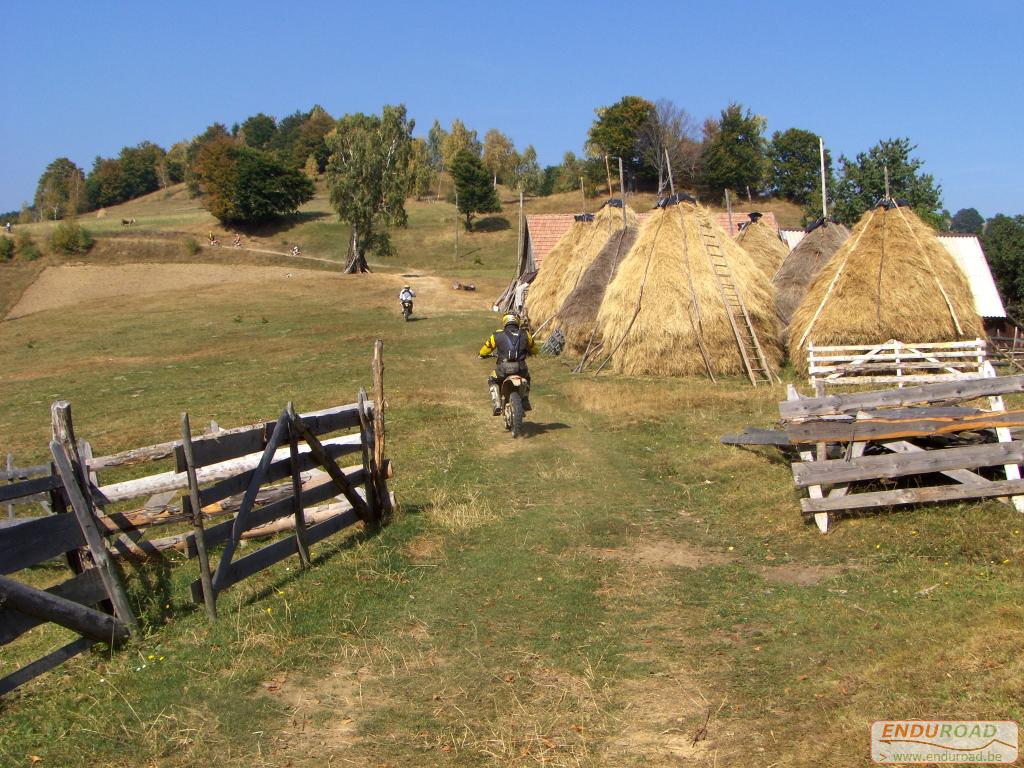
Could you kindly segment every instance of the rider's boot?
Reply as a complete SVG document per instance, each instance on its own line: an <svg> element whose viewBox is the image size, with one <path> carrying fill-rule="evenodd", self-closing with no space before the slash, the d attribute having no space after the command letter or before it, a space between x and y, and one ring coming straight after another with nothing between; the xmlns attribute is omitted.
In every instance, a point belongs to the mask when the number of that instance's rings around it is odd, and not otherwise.
<svg viewBox="0 0 1024 768"><path fill-rule="evenodd" d="M489 388L492 401L493 411L493 415L497 416L501 414L501 408L499 392L497 385L491 384Z"/></svg>
<svg viewBox="0 0 1024 768"><path fill-rule="evenodd" d="M529 400L530 392L529 384L528 383L524 389L522 398L523 406L524 411L531 411L532 407Z"/></svg>

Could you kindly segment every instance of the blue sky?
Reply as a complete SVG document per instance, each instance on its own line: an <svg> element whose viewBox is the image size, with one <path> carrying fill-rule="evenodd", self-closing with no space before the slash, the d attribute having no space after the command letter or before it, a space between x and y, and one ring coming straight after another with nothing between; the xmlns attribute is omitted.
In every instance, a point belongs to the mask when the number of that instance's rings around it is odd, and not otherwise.
<svg viewBox="0 0 1024 768"><path fill-rule="evenodd" d="M946 208L976 207L984 215L1024 213L1024 160L1018 146L1024 111L1019 2L810 3L802 0L769 4L721 1L644 3L490 3L212 2L199 3L9 2L0 15L6 72L0 123L0 212L31 199L39 176L50 160L66 155L88 171L96 155L113 156L123 146L150 139L164 146L195 135L216 120L229 125L259 111L280 117L318 102L335 115L403 102L423 134L437 117L445 124L457 116L481 134L493 126L510 135L520 149L532 142L543 165L557 163L565 150L580 152L596 108L628 94L671 99L701 121L735 100L767 118L770 132L799 126L822 134L833 153L851 156L884 138L907 136L918 145L917 154L942 186Z"/></svg>

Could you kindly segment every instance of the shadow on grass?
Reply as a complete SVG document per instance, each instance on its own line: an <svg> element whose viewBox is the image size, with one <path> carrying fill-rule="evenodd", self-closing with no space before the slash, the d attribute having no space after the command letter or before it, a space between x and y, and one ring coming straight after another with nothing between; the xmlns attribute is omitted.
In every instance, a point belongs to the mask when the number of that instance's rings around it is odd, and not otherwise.
<svg viewBox="0 0 1024 768"><path fill-rule="evenodd" d="M268 221L249 224L234 224L229 228L233 231L238 231L244 235L268 238L290 230L296 226L317 221L331 218L330 214L322 212L299 212Z"/></svg>
<svg viewBox="0 0 1024 768"><path fill-rule="evenodd" d="M522 429L522 433L524 437L531 437L558 430L567 429L571 428L567 424L558 422L548 423L543 423L524 421Z"/></svg>
<svg viewBox="0 0 1024 768"><path fill-rule="evenodd" d="M503 217L492 217L482 218L473 223L472 232L495 232L510 229L511 225L508 219Z"/></svg>

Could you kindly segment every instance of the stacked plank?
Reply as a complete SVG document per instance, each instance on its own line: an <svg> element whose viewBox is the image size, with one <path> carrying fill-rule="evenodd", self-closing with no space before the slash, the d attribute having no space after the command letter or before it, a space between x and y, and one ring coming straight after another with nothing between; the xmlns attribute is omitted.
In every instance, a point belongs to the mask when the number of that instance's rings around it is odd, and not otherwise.
<svg viewBox="0 0 1024 768"><path fill-rule="evenodd" d="M1024 458L1024 442L1012 439L1011 428L1024 426L1024 410L1007 410L1001 396L1024 391L1024 376L956 380L899 389L802 398L791 386L788 400L780 403L781 430L770 433L764 431L723 439L734 444L769 444L793 446L800 458L791 465L796 488L808 490L808 497L801 500L801 511L814 519L822 532L827 532L830 513L903 505L993 497L1012 497L1018 511L1024 511L1024 485L1019 468ZM967 404L986 397L987 407Z"/></svg>

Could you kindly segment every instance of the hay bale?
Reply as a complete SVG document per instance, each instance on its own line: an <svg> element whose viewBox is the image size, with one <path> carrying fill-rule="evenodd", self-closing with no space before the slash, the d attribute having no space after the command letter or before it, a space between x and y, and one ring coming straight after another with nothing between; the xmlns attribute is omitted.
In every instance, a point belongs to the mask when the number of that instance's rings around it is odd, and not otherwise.
<svg viewBox="0 0 1024 768"><path fill-rule="evenodd" d="M776 291L776 311L783 326L787 326L796 308L806 294L814 278L832 256L851 235L845 226L826 220L818 223L798 244L787 256L775 274L773 281Z"/></svg>
<svg viewBox="0 0 1024 768"><path fill-rule="evenodd" d="M545 258L536 278L532 284L526 298L526 310L533 326L539 328L556 315L568 295L574 288L582 275L601 251L608 239L622 228L623 213L621 208L605 205L594 216L592 222L576 221ZM627 207L626 212L627 221L636 226L636 213ZM553 324L549 323L545 331L549 333Z"/></svg>
<svg viewBox="0 0 1024 768"><path fill-rule="evenodd" d="M746 224L740 231L735 240L753 259L770 280L774 276L788 254L788 248L777 231L759 219Z"/></svg>
<svg viewBox="0 0 1024 768"><path fill-rule="evenodd" d="M746 374L735 336L700 231L700 218L711 223L770 366L777 366L781 356L770 280L747 253L714 222L706 208L685 202L654 211L646 220L631 251L619 267L598 312L598 325L608 351L614 350L612 363L615 371L633 375L707 375L707 367L697 338L702 339L713 374Z"/></svg>
<svg viewBox="0 0 1024 768"><path fill-rule="evenodd" d="M566 349L572 354L583 355L590 343L599 344L602 339L597 327L597 314L607 289L622 262L636 241L638 230L636 226L629 226L609 238L600 252L580 278L575 288L570 292L558 312L557 327L564 334Z"/></svg>
<svg viewBox="0 0 1024 768"><path fill-rule="evenodd" d="M789 333L789 356L799 370L806 371L806 345L881 344L892 338L908 343L938 342L980 337L983 333L967 278L933 233L909 208L879 206L864 215L849 238L816 275L807 293L792 315Z"/></svg>

